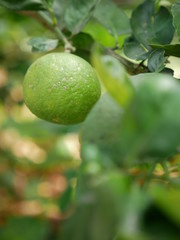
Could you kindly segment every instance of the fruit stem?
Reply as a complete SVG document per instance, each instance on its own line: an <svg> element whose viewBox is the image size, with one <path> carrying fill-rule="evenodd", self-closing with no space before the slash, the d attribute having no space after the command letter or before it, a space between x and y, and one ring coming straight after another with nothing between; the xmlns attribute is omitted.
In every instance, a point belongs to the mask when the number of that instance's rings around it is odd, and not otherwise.
<svg viewBox="0 0 180 240"><path fill-rule="evenodd" d="M72 45L68 40L61 30L59 28L57 24L57 20L55 15L52 9L53 8L47 8L47 10L49 13L51 17L51 18L45 13L43 11L39 11L39 15L51 28L56 34L59 39L63 42L65 50L65 52L74 52L75 50L75 49Z"/></svg>
<svg viewBox="0 0 180 240"><path fill-rule="evenodd" d="M57 26L57 20L51 5L48 1L44 0L43 1L43 3L46 9L51 17L53 25L53 26Z"/></svg>
<svg viewBox="0 0 180 240"><path fill-rule="evenodd" d="M153 173L156 167L157 163L158 162L153 162L152 161L151 166L147 174L144 185L142 186L143 190L147 190L149 186L150 182L153 177Z"/></svg>
<svg viewBox="0 0 180 240"><path fill-rule="evenodd" d="M47 9L51 17L53 25L56 27L57 27L57 19L52 9L53 8L49 8Z"/></svg>
<svg viewBox="0 0 180 240"><path fill-rule="evenodd" d="M119 47L117 45L115 48L111 49L112 48L106 49L106 52L120 61L124 66L130 75L132 75L142 73L146 73L148 72L148 68L142 64L145 62L143 60L140 64L136 64L131 62L116 52L116 49L117 51Z"/></svg>
<svg viewBox="0 0 180 240"><path fill-rule="evenodd" d="M161 166L163 167L165 174L165 178L168 180L170 180L169 174L169 170L167 164L165 162L161 162Z"/></svg>

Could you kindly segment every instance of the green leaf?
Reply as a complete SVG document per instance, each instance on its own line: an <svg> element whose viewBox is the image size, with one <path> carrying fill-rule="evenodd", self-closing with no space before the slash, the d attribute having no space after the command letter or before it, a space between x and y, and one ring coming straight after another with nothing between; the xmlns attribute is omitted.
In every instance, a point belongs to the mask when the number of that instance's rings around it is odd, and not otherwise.
<svg viewBox="0 0 180 240"><path fill-rule="evenodd" d="M89 34L82 32L81 32L77 34L72 38L73 47L74 46L78 49L89 50L90 52L91 47L94 42L92 38Z"/></svg>
<svg viewBox="0 0 180 240"><path fill-rule="evenodd" d="M103 45L103 46L110 47L115 47L116 43L116 41L114 37L109 33L105 27L104 27L99 23L95 21L89 21L83 29L83 32L87 33L97 42Z"/></svg>
<svg viewBox="0 0 180 240"><path fill-rule="evenodd" d="M147 48L148 48L149 41L153 38L153 36L152 31L153 33L152 26L152 16L153 16L155 11L155 7L153 1L151 0L146 0L145 2L140 5L133 11L130 23L131 23L131 25L135 38Z"/></svg>
<svg viewBox="0 0 180 240"><path fill-rule="evenodd" d="M98 20L109 32L111 34L116 37L120 35L129 34L131 31L128 17L127 16L122 9L121 9L111 1L106 0L102 0L95 10L94 14L94 18Z"/></svg>
<svg viewBox="0 0 180 240"><path fill-rule="evenodd" d="M67 5L64 15L64 24L66 28L70 31L72 35L78 34L92 15L98 0L88 0L90 1L82 0L70 0Z"/></svg>
<svg viewBox="0 0 180 240"><path fill-rule="evenodd" d="M50 51L54 49L58 46L59 40L57 39L50 39L43 37L35 37L37 38L32 38L28 41L28 45L32 46L32 51L35 52L45 52Z"/></svg>
<svg viewBox="0 0 180 240"><path fill-rule="evenodd" d="M63 29L64 25L63 27L63 21L64 15L68 5L69 1L65 0L54 0L53 3L52 7L56 17L60 24L60 28Z"/></svg>
<svg viewBox="0 0 180 240"><path fill-rule="evenodd" d="M180 42L180 0L176 0L174 4L172 6L173 22L175 28L177 32L179 39Z"/></svg>
<svg viewBox="0 0 180 240"><path fill-rule="evenodd" d="M167 44L171 42L173 38L174 32L174 28L172 22L173 21L172 16L166 7L161 7L158 12L154 15L153 27L153 31L154 39L151 41L155 41L161 44Z"/></svg>
<svg viewBox="0 0 180 240"><path fill-rule="evenodd" d="M153 51L152 51L148 59L148 69L152 72L161 72L165 67L165 65L166 57L164 56L165 52L163 49L157 49Z"/></svg>
<svg viewBox="0 0 180 240"><path fill-rule="evenodd" d="M171 56L180 57L180 44L176 44L170 45L172 44L163 45L155 44L151 44L151 47L155 49L162 49L164 50L166 55Z"/></svg>
<svg viewBox="0 0 180 240"><path fill-rule="evenodd" d="M72 198L73 190L72 186L68 186L66 190L60 198L59 203L61 211L64 212L67 210L70 205L71 203L72 205Z"/></svg>
<svg viewBox="0 0 180 240"><path fill-rule="evenodd" d="M94 52L92 56L92 60L93 64L97 71L103 83L107 90L114 98L120 105L124 107L128 105L134 93L134 90L127 73L124 68L119 61L115 58L109 55L105 55L101 54L100 53L98 49L97 48Z"/></svg>
<svg viewBox="0 0 180 240"><path fill-rule="evenodd" d="M155 4L153 0L146 0L145 2L137 7L132 14L131 21L131 25L135 38L147 48L150 49L149 45L150 43L167 44L171 42L174 34L174 28L172 22L172 17L170 13L167 8L161 6L159 10L156 14L155 9Z"/></svg>
<svg viewBox="0 0 180 240"><path fill-rule="evenodd" d="M83 58L89 62L90 60L90 54L92 46L94 42L93 38L89 34L82 32L79 33L75 35L71 38L72 45L76 48L76 50L74 54L75 54Z"/></svg>
<svg viewBox="0 0 180 240"><path fill-rule="evenodd" d="M148 53L145 49L140 43L133 39L127 39L123 47L124 54L129 58L131 59L140 60L144 60L148 57Z"/></svg>
<svg viewBox="0 0 180 240"><path fill-rule="evenodd" d="M15 11L22 10L35 10L33 11L45 10L45 6L43 5L43 1L41 0L0 0L0 5L11 10L17 10Z"/></svg>

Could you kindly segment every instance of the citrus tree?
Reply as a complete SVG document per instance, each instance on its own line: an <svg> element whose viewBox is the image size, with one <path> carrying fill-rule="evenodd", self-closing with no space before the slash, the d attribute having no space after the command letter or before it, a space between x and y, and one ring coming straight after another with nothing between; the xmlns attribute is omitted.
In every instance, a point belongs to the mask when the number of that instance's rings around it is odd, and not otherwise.
<svg viewBox="0 0 180 240"><path fill-rule="evenodd" d="M180 0L115 1L105 0L20 0L0 0L2 18L10 32L12 21L15 30L12 34L20 49L21 58L11 59L17 62L15 66L10 62L5 50L1 51L2 66L8 70L10 77L18 72L21 79L19 85L23 92L15 92L13 83L0 85L1 103L1 132L0 181L2 186L0 190L4 195L0 199L2 203L0 209L0 239L5 240L45 239L78 240L149 240L178 240L180 235L180 163L180 70ZM18 117L19 112L14 111L14 105L19 105L31 119L25 121ZM2 29L2 45L4 49L9 48L3 36L13 37ZM22 34L19 25L28 30ZM25 106L24 102L34 115L30 114Z"/></svg>

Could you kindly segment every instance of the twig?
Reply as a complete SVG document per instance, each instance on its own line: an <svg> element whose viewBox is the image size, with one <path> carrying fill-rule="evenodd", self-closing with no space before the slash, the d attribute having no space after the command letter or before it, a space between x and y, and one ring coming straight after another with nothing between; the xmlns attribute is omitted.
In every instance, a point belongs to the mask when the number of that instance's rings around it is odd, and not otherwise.
<svg viewBox="0 0 180 240"><path fill-rule="evenodd" d="M68 40L61 30L58 28L57 24L57 20L54 19L56 19L55 15L51 13L51 17L53 18L50 18L47 14L42 11L41 12L40 10L39 15L51 28L56 34L59 39L64 43L64 47L66 52L71 52L75 51L75 49L72 45Z"/></svg>
<svg viewBox="0 0 180 240"><path fill-rule="evenodd" d="M143 65L143 62L142 62L139 64L135 64L127 60L123 57L116 53L114 50L117 50L117 45L115 48L111 49L110 48L106 49L106 52L120 61L124 66L128 72L130 74L134 74L132 75L140 73L148 72L148 71L147 67Z"/></svg>
<svg viewBox="0 0 180 240"><path fill-rule="evenodd" d="M57 24L57 20L55 15L52 9L48 8L47 10L49 14L52 17L49 17L45 11L38 11L38 13L31 11L18 11L18 13L24 15L29 16L35 19L41 23L44 26L49 29L53 32L55 33L58 38L64 45L65 51L68 52L74 52L75 50L75 49L72 45L68 40L61 30L59 28Z"/></svg>
<svg viewBox="0 0 180 240"><path fill-rule="evenodd" d="M157 164L156 160L155 162L152 162L152 164L147 176L145 180L145 182L143 186L143 189L146 190L147 190L148 187L151 179L152 179L154 170L155 170Z"/></svg>
<svg viewBox="0 0 180 240"><path fill-rule="evenodd" d="M166 162L162 161L164 162L161 162L161 166L163 167L165 174L164 174L166 179L169 181L170 179L169 174L169 170L167 165Z"/></svg>

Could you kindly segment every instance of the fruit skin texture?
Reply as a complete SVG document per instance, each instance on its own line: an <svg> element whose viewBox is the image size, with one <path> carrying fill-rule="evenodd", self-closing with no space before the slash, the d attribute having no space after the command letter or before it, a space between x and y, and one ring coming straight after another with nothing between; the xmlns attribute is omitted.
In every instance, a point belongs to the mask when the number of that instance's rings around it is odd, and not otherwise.
<svg viewBox="0 0 180 240"><path fill-rule="evenodd" d="M89 63L83 59L75 55L68 53L50 53L39 58L30 66L25 76L23 84L23 92L25 104L37 117L52 122L66 125L79 123L83 121L93 106L97 101L101 94L100 84L96 73Z"/></svg>

